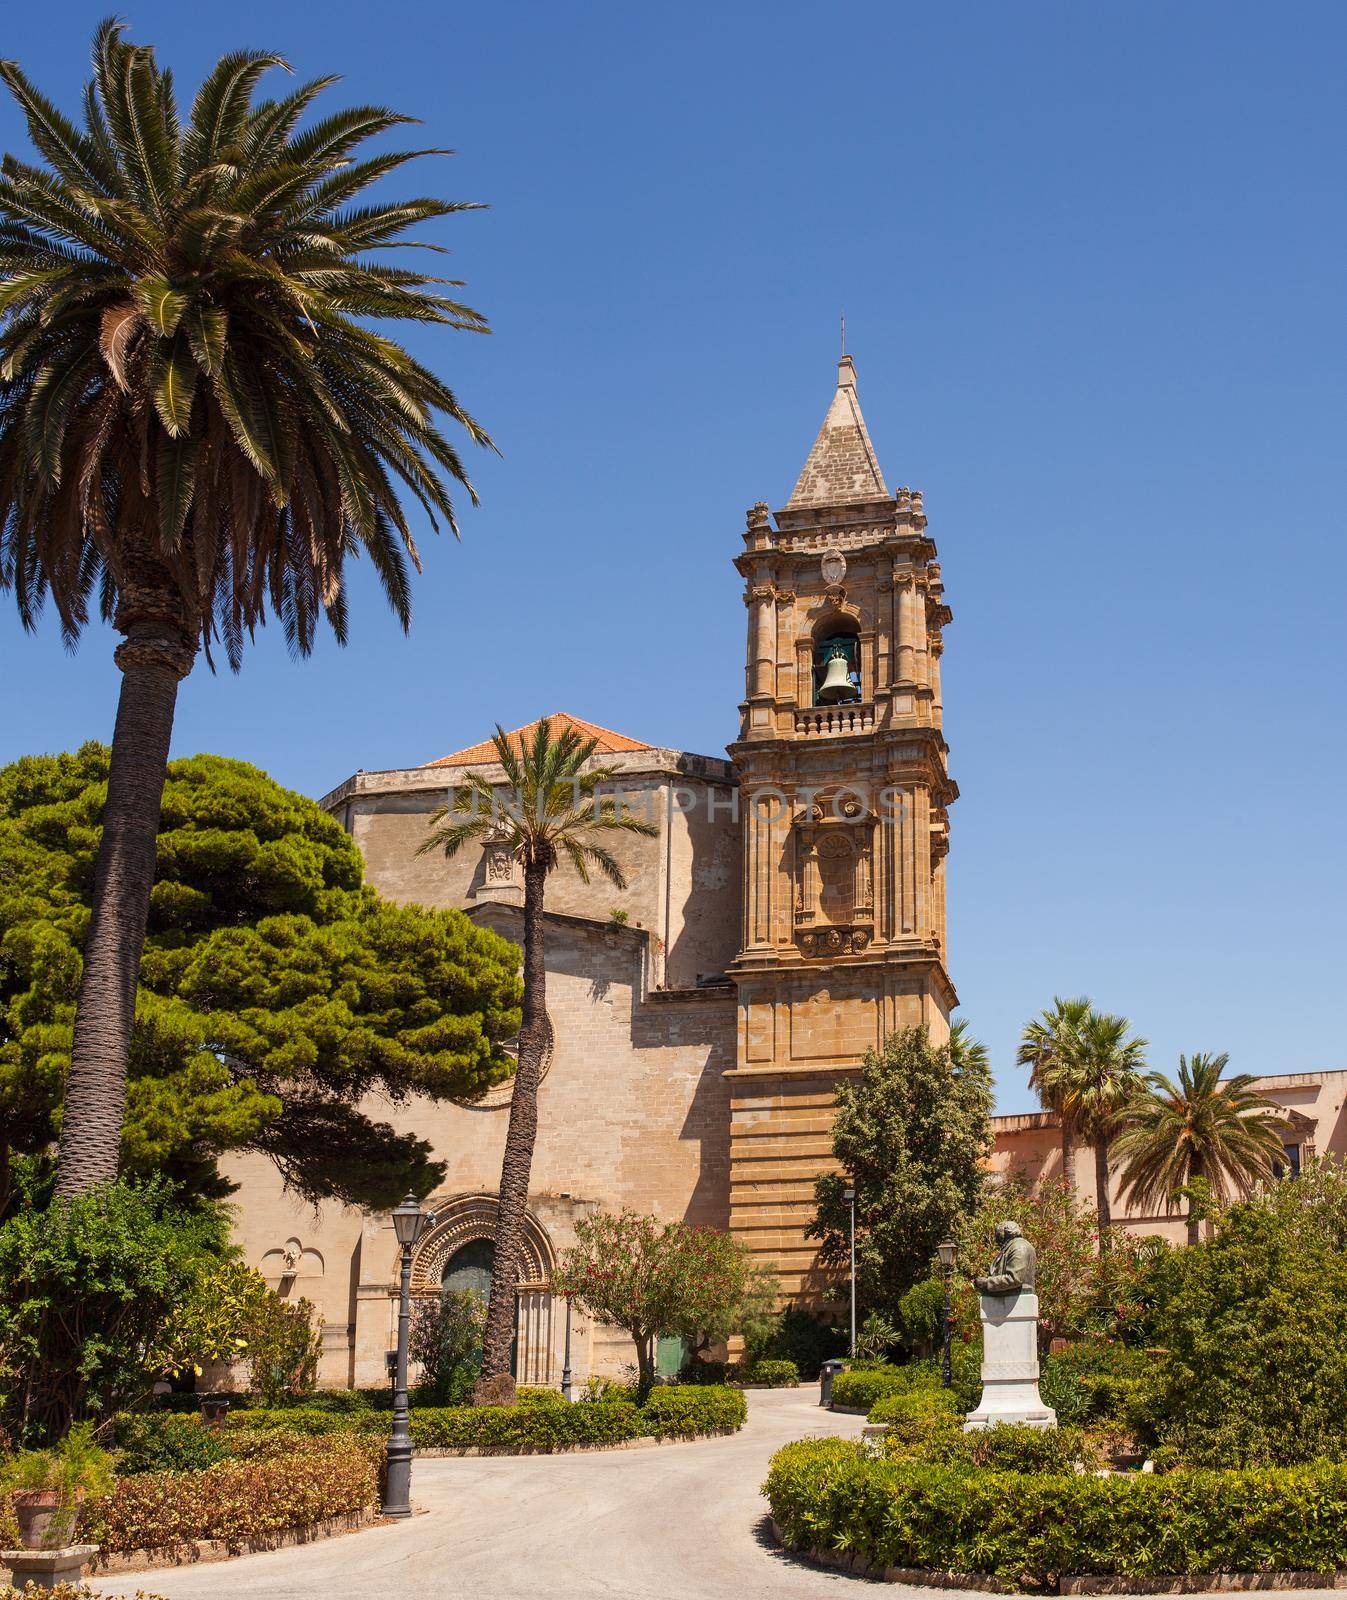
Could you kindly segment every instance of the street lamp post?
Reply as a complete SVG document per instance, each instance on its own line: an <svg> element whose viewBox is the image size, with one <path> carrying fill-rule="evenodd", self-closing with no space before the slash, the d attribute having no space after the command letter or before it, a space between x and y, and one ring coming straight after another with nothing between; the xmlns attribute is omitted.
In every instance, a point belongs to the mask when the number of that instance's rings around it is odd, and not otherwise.
<svg viewBox="0 0 1347 1600"><path fill-rule="evenodd" d="M434 1222L433 1214L423 1212L415 1195L409 1192L392 1213L393 1225L400 1252L400 1285L392 1425L387 1455L386 1484L382 1513L386 1517L406 1517L411 1515L410 1493L412 1444L409 1427L408 1378L411 1266L413 1247Z"/></svg>
<svg viewBox="0 0 1347 1600"><path fill-rule="evenodd" d="M951 1356L952 1321L951 1316L951 1283L956 1251L955 1243L946 1241L940 1244L937 1248L943 1284L941 1377L943 1387L948 1388L952 1387Z"/></svg>
<svg viewBox="0 0 1347 1600"><path fill-rule="evenodd" d="M842 1193L849 1207L850 1304L850 1346L849 1351L851 1358L855 1359L857 1334L856 1325L856 1236L855 1229L856 1211L855 1206L856 1194L854 1186L848 1185Z"/></svg>
<svg viewBox="0 0 1347 1600"><path fill-rule="evenodd" d="M565 1400L569 1402L573 1400L572 1345L572 1298L568 1293L565 1297L566 1308L565 1315L564 1358L561 1380L561 1391Z"/></svg>

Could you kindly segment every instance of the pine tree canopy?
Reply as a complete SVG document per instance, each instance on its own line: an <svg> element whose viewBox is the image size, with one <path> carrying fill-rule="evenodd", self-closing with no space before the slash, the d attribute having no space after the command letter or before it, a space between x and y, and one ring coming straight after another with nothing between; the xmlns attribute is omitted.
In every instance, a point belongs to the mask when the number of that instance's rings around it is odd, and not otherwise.
<svg viewBox="0 0 1347 1600"><path fill-rule="evenodd" d="M392 1129L379 1115L413 1095L471 1101L514 1070L500 1043L519 1029L519 950L458 912L389 904L364 883L361 853L334 818L243 762L203 754L170 762L164 795L156 874L136 1012L121 1166L129 1174L161 1172L204 1194L228 1191L218 1160L230 1151L262 1151L304 1197L383 1207L412 1188L425 1193L443 1174L424 1139ZM58 1129L108 771L107 748L89 743L73 754L25 758L0 770L0 1127L14 1152L45 1151Z"/></svg>

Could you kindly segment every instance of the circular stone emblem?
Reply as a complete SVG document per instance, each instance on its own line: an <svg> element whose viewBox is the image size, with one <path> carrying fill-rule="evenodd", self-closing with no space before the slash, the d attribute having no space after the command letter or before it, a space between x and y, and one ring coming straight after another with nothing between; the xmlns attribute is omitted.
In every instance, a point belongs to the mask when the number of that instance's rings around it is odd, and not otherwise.
<svg viewBox="0 0 1347 1600"><path fill-rule="evenodd" d="M828 550L822 557L821 570L824 581L830 585L840 584L845 576L847 568L845 557L840 550L834 548Z"/></svg>

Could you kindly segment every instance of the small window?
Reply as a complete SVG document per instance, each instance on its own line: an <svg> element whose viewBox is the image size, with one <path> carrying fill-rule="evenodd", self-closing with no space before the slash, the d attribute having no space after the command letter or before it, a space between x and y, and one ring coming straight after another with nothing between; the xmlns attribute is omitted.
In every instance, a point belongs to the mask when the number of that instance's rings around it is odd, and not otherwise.
<svg viewBox="0 0 1347 1600"><path fill-rule="evenodd" d="M1285 1159L1281 1169L1281 1176L1295 1178L1301 1174L1301 1146L1292 1144L1283 1145L1283 1151Z"/></svg>
<svg viewBox="0 0 1347 1600"><path fill-rule="evenodd" d="M814 650L814 703L824 705L860 700L862 696L858 636L853 633L836 633L818 642Z"/></svg>

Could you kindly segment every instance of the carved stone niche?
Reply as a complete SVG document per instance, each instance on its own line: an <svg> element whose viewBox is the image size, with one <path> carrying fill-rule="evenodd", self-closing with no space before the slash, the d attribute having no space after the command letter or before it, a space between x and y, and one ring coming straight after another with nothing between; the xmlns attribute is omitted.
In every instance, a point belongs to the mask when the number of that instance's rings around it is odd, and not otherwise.
<svg viewBox="0 0 1347 1600"><path fill-rule="evenodd" d="M482 860L473 897L476 901L518 905L523 904L523 887L517 861L506 833L494 831L484 839Z"/></svg>
<svg viewBox="0 0 1347 1600"><path fill-rule="evenodd" d="M861 797L844 791L834 797L822 797L796 819L793 831L795 890L794 925L796 943L803 954L812 958L862 954L874 937L873 872L874 819Z"/></svg>

